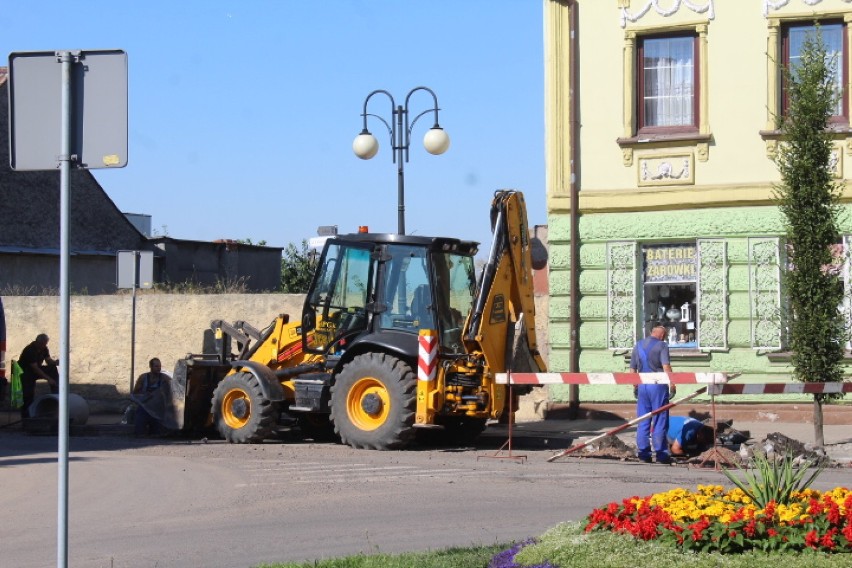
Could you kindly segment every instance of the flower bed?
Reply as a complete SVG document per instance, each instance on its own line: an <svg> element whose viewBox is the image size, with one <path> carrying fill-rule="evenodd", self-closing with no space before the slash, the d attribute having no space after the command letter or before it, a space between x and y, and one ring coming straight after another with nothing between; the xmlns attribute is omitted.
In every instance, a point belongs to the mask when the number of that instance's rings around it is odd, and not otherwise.
<svg viewBox="0 0 852 568"><path fill-rule="evenodd" d="M699 485L695 493L679 488L645 497L631 497L595 510L587 517L586 532L607 531L630 534L642 540L658 540L686 550L736 552L752 549L767 550L798 550L811 549L827 552L852 552L852 490L839 487L823 493L812 489L793 491L786 505L770 501L762 509L740 488L729 490L717 485Z"/></svg>

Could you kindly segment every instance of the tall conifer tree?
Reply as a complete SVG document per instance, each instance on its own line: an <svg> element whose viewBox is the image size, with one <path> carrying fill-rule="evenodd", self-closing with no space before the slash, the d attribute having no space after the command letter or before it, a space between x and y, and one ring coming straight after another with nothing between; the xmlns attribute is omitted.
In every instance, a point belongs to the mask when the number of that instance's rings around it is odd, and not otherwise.
<svg viewBox="0 0 852 568"><path fill-rule="evenodd" d="M839 97L834 80L839 64L835 57L829 57L818 26L816 32L806 35L798 64L783 70L788 104L780 123L783 139L775 160L783 181L774 189L777 202L786 219L786 233L789 268L784 275L790 308L789 329L789 345L791 350L794 379L805 382L830 382L842 380L842 362L847 336L844 317L839 309L844 293L842 281L831 267L834 261L832 250L839 241L839 226L841 185L835 180L832 159L833 146L828 127ZM823 445L822 403L826 395L814 395L815 442Z"/></svg>

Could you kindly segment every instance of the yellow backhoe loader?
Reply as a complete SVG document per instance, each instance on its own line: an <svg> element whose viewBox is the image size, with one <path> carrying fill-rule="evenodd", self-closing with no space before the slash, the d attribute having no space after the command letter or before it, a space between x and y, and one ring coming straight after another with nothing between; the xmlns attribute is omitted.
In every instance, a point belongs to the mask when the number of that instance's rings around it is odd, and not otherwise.
<svg viewBox="0 0 852 568"><path fill-rule="evenodd" d="M507 387L495 383L495 374L504 371L539 372L546 370L536 342L531 245L523 194L515 190L496 191L491 208L493 239L489 258L477 281L474 263L478 243L450 238L363 233L334 236L325 243L299 322L281 314L263 331L243 322L213 321L214 353L187 356L176 364L168 426L190 432L213 425L226 440L236 443L258 442L272 436L282 423L295 422L309 438L332 434L353 447L384 450L405 448L419 431L439 435L451 443L468 443L484 430L487 420L499 418L507 406Z"/></svg>

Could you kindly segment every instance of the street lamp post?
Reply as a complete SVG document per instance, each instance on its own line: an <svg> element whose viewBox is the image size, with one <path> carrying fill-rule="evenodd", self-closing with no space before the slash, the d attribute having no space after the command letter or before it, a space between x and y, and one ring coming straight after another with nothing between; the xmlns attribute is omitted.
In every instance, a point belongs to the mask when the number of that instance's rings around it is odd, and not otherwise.
<svg viewBox="0 0 852 568"><path fill-rule="evenodd" d="M367 116L376 117L387 127L393 151L393 161L398 167L398 234L405 235L404 204L404 164L409 158L410 135L414 125L419 118L428 113L434 113L434 124L424 137L423 143L426 150L433 155L440 155L449 148L450 140L445 131L440 127L438 119L438 102L435 94L429 87L419 86L411 90L406 96L404 106L396 104L391 94L385 90L375 90L366 97L363 107L363 129L353 142L353 151L359 158L367 160L375 156L379 148L378 140L367 129ZM378 93L384 94L391 100L392 118L390 123L380 116L367 113L369 99ZM433 97L433 107L417 115L413 120L409 121L409 102L412 95L419 90L427 91Z"/></svg>

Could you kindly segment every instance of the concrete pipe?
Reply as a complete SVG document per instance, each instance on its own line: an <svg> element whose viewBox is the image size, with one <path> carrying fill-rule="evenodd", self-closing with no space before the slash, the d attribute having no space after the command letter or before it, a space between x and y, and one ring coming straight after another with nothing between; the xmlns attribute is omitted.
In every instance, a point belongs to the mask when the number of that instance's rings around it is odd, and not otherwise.
<svg viewBox="0 0 852 568"><path fill-rule="evenodd" d="M30 417L35 418L47 418L58 419L59 415L59 394L45 394L36 398L30 407ZM85 425L89 416L89 407L87 401L82 397L76 394L68 393L68 412L70 423L76 425Z"/></svg>

